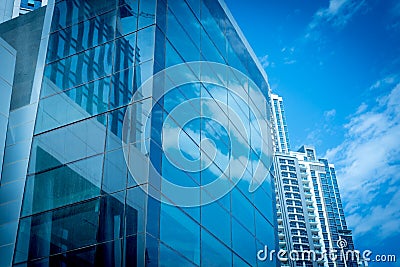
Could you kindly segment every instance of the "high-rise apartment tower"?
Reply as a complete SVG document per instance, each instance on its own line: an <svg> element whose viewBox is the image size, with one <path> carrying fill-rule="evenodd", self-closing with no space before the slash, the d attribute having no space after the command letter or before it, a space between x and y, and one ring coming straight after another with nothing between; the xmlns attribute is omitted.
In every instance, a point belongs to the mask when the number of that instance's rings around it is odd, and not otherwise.
<svg viewBox="0 0 400 267"><path fill-rule="evenodd" d="M313 266L338 267L357 267L357 259L349 257L347 261L343 257L333 261L329 255L332 251L338 255L354 249L351 232L347 227L345 219L336 176L334 166L325 159L317 159L315 147L303 146L296 152L290 150L286 120L283 107L282 97L272 94L271 101L273 120L275 147L274 165L275 169L275 185L276 189L279 248L288 251L312 251L314 258L310 258L295 260L282 261L282 266L302 266L309 267Z"/></svg>

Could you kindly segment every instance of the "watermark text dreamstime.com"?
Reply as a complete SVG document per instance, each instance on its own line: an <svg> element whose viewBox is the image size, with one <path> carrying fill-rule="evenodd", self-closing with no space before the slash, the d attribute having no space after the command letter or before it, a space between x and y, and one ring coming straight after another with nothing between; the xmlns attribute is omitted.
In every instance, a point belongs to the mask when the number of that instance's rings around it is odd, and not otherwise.
<svg viewBox="0 0 400 267"><path fill-rule="evenodd" d="M359 263L363 262L365 266L368 266L368 262L396 262L396 255L392 254L379 254L373 255L373 252L370 250L358 251L360 250L353 250L333 249L316 251L312 250L286 250L282 249L278 251L274 250L268 250L268 246L264 246L264 249L259 250L257 253L257 259L260 261L271 261L275 258L281 262L294 261L310 261L317 262L329 260L333 262L353 261Z"/></svg>

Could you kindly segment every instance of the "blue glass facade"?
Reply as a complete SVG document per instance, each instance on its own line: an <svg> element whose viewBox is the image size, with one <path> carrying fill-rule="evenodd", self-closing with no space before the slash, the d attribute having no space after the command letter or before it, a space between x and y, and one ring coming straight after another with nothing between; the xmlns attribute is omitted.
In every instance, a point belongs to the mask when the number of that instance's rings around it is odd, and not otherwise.
<svg viewBox="0 0 400 267"><path fill-rule="evenodd" d="M269 88L264 74L224 4L218 1L206 0L169 1L159 0L62 0L49 4L47 20L51 18L50 31L46 37L48 44L26 176L13 260L14 266L276 266L276 261L257 262L257 251L267 246L273 250L276 246L275 199L271 177L272 141L263 138L254 121L260 118L269 121ZM146 192L153 191L164 197L164 181L159 180L150 171L147 182L138 183L135 174L143 171L144 166L135 166L133 171L127 167L123 141L125 112L134 109L131 133L138 142L135 146L141 159L150 161L157 172L169 181L184 186L198 187L209 183L223 175L230 184L238 180L237 186L217 201L194 207L171 205L150 197ZM215 78L229 85L240 85L245 101L227 89L217 85L198 82L179 86L154 103L149 124L143 123L147 117L145 111L155 99L151 96L138 95L137 91L149 77L169 67L191 61L209 61L231 66L249 77L244 80L230 73L216 73ZM163 130L163 123L179 103L197 98L201 101L193 105L192 112L200 117L180 126L177 118L172 117L179 134L183 156L192 160L206 158L213 159L207 169L200 165L197 171L186 171L163 150L167 138L172 137ZM216 103L218 119L231 127L236 127L229 110L234 110L242 121L248 135L239 136L237 141L249 147L248 165L239 161L235 166L227 165L227 161L234 157L227 130L211 118L202 118L208 100ZM266 178L256 191L249 192L250 185L261 163ZM216 157L212 158L202 141L211 139L216 148ZM205 74L204 69L190 69L197 78ZM242 178L235 171L240 164L244 170ZM202 199L214 192L201 191ZM159 94L155 85L152 89L152 95Z"/></svg>

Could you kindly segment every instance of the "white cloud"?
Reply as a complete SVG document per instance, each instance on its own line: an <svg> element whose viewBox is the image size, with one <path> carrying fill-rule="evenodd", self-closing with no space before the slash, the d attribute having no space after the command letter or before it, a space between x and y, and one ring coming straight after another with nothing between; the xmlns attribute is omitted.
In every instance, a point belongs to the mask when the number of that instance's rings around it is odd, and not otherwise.
<svg viewBox="0 0 400 267"><path fill-rule="evenodd" d="M380 87L384 85L393 84L396 80L396 75L390 75L382 79L375 82L370 88L371 90L374 89L380 88Z"/></svg>
<svg viewBox="0 0 400 267"><path fill-rule="evenodd" d="M332 124L332 120L335 118L336 114L336 109L330 109L332 110L328 110L324 111L323 116L318 122L315 122L313 127L311 128L307 128L306 130L308 133L306 137L306 141L302 143L309 144L313 144L314 146L318 146L322 145L323 141L323 138L325 138L329 135L334 135L336 132L336 127Z"/></svg>
<svg viewBox="0 0 400 267"><path fill-rule="evenodd" d="M350 118L350 122L345 126L347 133L346 138L342 144L328 151L325 157L336 164L342 197L346 205L345 210L349 224L353 229L355 235L363 235L371 231L375 232L373 236L383 238L400 233L400 204L400 190L400 105L400 83L392 88L391 92L384 96L376 99L376 105L370 109L365 103L361 104L356 113ZM391 187L399 187L395 190L387 190Z"/></svg>
<svg viewBox="0 0 400 267"><path fill-rule="evenodd" d="M310 31L312 30L322 23L328 23L336 27L342 27L348 23L351 18L364 4L365 0L361 1L355 0L329 0L329 6L325 8L320 9L315 13L312 21L308 26L308 31L305 37L307 38L310 37Z"/></svg>
<svg viewBox="0 0 400 267"><path fill-rule="evenodd" d="M396 2L398 3L395 3L393 9L392 7L392 12L395 17L396 17L400 16L400 2Z"/></svg>
<svg viewBox="0 0 400 267"><path fill-rule="evenodd" d="M268 58L269 58L269 55L264 55L264 56L259 58L259 60L261 64L264 69L270 66L271 63L270 62Z"/></svg>
<svg viewBox="0 0 400 267"><path fill-rule="evenodd" d="M368 106L366 103L362 103L358 108L356 112L356 114L358 114L362 113L367 110Z"/></svg>
<svg viewBox="0 0 400 267"><path fill-rule="evenodd" d="M306 137L306 142L304 143L313 144L314 146L318 146L322 144L322 141L321 136L323 135L323 131L319 128L314 128L313 130L308 133Z"/></svg>
<svg viewBox="0 0 400 267"><path fill-rule="evenodd" d="M334 109L330 109L332 110L325 111L324 114L325 119L327 120L332 118L335 117L336 113L336 110Z"/></svg>
<svg viewBox="0 0 400 267"><path fill-rule="evenodd" d="M289 65L295 64L297 61L292 59L292 60L287 59L287 60L284 61L284 64Z"/></svg>
<svg viewBox="0 0 400 267"><path fill-rule="evenodd" d="M283 47L281 50L282 56L283 58L282 63L286 65L291 65L297 63L297 61L294 57L294 55L296 50L297 49L293 46L289 47Z"/></svg>
<svg viewBox="0 0 400 267"><path fill-rule="evenodd" d="M374 229L375 233L374 235L384 238L389 236L394 235L399 232L398 225L399 227L400 215L399 210L398 203L400 203L400 192L396 192L392 198L386 205L379 205L371 207L370 213L366 216L361 216L357 214L353 214L347 217L347 220L349 224L356 226L353 231L355 235L363 235Z"/></svg>

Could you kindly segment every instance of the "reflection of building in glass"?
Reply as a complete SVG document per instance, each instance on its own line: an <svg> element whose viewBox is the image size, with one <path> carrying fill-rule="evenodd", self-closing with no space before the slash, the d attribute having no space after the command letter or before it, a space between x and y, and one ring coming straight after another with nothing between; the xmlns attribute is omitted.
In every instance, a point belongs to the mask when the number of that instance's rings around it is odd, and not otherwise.
<svg viewBox="0 0 400 267"><path fill-rule="evenodd" d="M11 19L37 9L47 4L47 0L10 0L12 1L5 0L1 0L0 3L0 23Z"/></svg>
<svg viewBox="0 0 400 267"><path fill-rule="evenodd" d="M269 119L269 89L265 74L229 12L222 2L214 0L176 1L152 0L141 1L101 0L61 0L0 25L0 36L17 50L14 80L2 173L0 183L0 210L0 220L0 235L1 265L86 266L179 266L183 265L252 266L258 265L275 266L277 261L258 263L256 253L265 246L276 248L275 201L268 160L260 161L261 153L268 153L268 158L272 158L272 144L267 140L261 140L259 131L253 124L259 117ZM207 137L216 144L218 157L209 168L191 172L178 167L179 162L171 163L161 148L168 135L161 131L163 121L177 104L192 98L226 103L238 113L250 135L240 137L239 142L250 147L249 164L240 163L244 170L243 178L233 190L216 202L199 207L187 208L162 203L148 196L145 189L154 190L163 195L163 183L150 173L147 182L138 185L132 174L145 172L140 164L131 174L128 170L123 151L122 126L127 106L132 105L130 118L132 140L145 140L146 147L134 144L137 161L148 160L167 179L186 186L199 186L210 182L223 173L225 163L231 152L231 146L224 129L212 119L197 119L185 125L174 125L179 131L186 157L210 157L200 141ZM231 73L216 77L228 84L240 84L243 94L256 108L256 114L238 97L224 88L201 82L180 86L166 95L155 105L148 120L148 112L153 100L152 96L137 95L133 105L130 100L138 88L152 75L172 65L199 60L212 61L227 64L243 72L260 88L263 95L256 94L249 80L238 81ZM262 164L267 178L253 194L248 190L258 162ZM214 116L234 127L228 111L215 104ZM233 167L225 178L228 183L240 178ZM193 106L193 113L202 114L204 106ZM22 41L17 32L30 32ZM200 69L192 71L200 76L204 73ZM260 150L261 142L269 149ZM28 51L22 44L31 43ZM152 94L160 93L155 85ZM20 71L27 64L31 69Z"/></svg>
<svg viewBox="0 0 400 267"><path fill-rule="evenodd" d="M280 135L276 140L275 145L276 151L274 159L277 202L278 235L280 248L288 251L293 250L315 251L316 261L307 260L289 261L282 263L282 266L321 266L332 267L357 266L356 260L349 259L346 263L339 259L334 261L322 253L336 250L337 255L342 252L337 243L339 239L346 239L347 245L343 251L354 250L351 232L347 228L335 172L334 166L325 159L317 159L314 147L302 146L297 152L289 151L289 142L287 138L287 127L284 116L282 98L276 95L272 95L275 136Z"/></svg>
<svg viewBox="0 0 400 267"><path fill-rule="evenodd" d="M20 3L20 8L19 15L26 14L27 12L35 10L46 4L48 2L45 0L46 1L40 0L21 0ZM17 2L16 0L15 2Z"/></svg>

